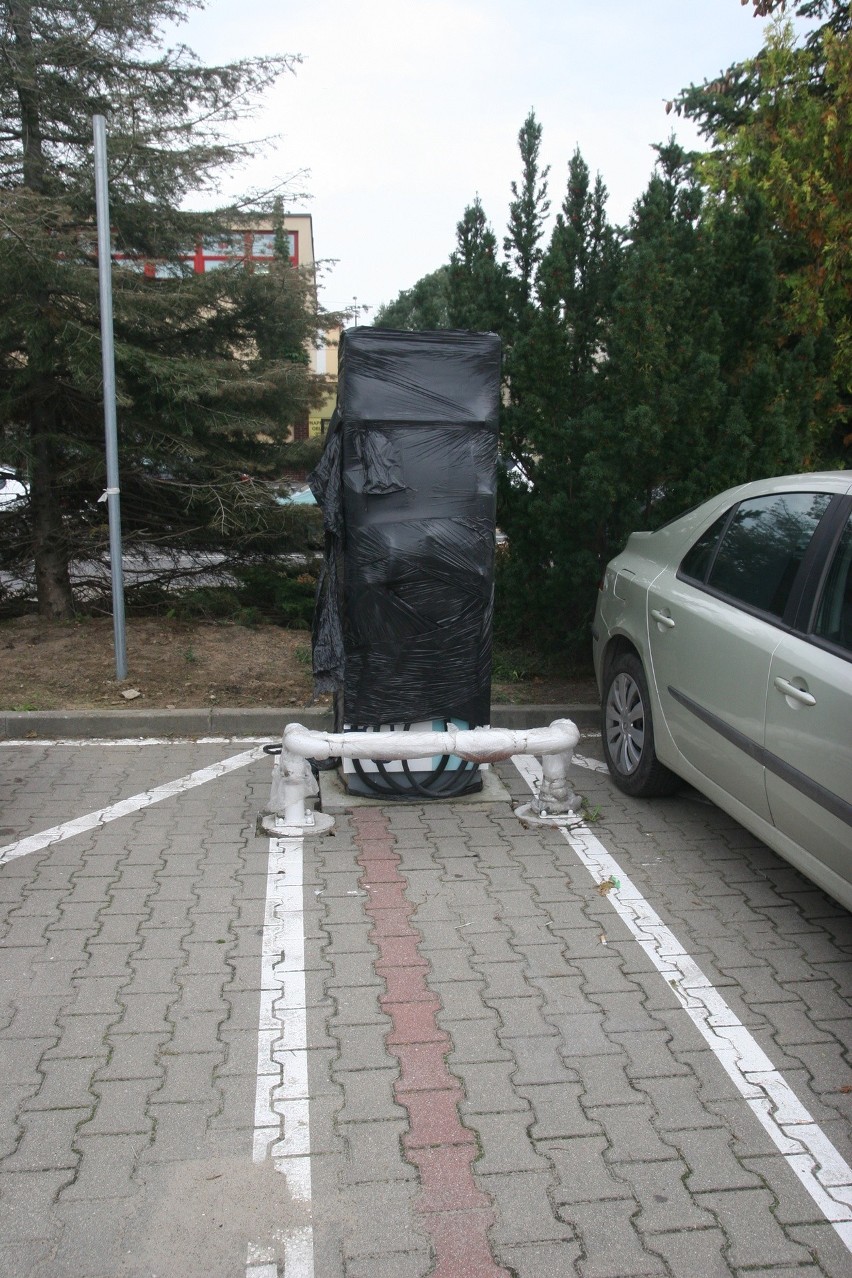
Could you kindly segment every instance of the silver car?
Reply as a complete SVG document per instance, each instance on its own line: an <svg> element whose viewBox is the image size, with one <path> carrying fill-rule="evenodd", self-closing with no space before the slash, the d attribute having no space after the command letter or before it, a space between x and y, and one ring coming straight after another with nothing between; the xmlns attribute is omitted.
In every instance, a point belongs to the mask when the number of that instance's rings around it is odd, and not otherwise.
<svg viewBox="0 0 852 1278"><path fill-rule="evenodd" d="M852 910L852 470L772 478L732 488L652 533L633 533L624 551L608 564L599 594L593 630L595 671L601 695L603 747L610 773L621 790L639 798L671 793L685 779L838 900Z"/></svg>

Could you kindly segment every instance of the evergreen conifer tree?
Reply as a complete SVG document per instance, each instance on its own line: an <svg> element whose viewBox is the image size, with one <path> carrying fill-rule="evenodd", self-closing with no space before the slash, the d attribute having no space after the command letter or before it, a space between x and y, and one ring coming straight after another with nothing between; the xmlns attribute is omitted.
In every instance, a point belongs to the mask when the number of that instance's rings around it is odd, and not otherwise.
<svg viewBox="0 0 852 1278"><path fill-rule="evenodd" d="M578 581L585 586L587 572L576 567L588 564L588 529L596 524L600 513L577 480L591 444L588 419L598 395L599 368L610 323L611 300L618 269L618 239L606 216L606 191L599 177L592 185L588 167L577 150L569 163L567 190L546 249L541 254L535 281L536 306L515 351L511 420L524 426L512 439L523 480L507 487L500 518L509 538L509 553L503 569L505 600L500 621L520 635L527 624L560 649L574 641L571 602ZM534 596L523 590L524 576L538 583Z"/></svg>
<svg viewBox="0 0 852 1278"><path fill-rule="evenodd" d="M550 167L542 168L540 159L542 127L531 110L518 134L518 148L521 156L522 174L520 183L512 180L507 233L504 239L504 249L511 273L510 296L513 302L512 317L516 326L522 327L526 309L534 300L535 273L542 256L541 243L545 224L550 207L547 182Z"/></svg>
<svg viewBox="0 0 852 1278"><path fill-rule="evenodd" d="M445 265L421 278L410 289L401 291L395 299L377 310L374 323L376 327L404 330L437 330L449 327L449 267Z"/></svg>
<svg viewBox="0 0 852 1278"><path fill-rule="evenodd" d="M172 540L188 528L208 537L259 523L256 507L237 486L240 471L281 438L312 394L303 346L317 325L312 287L279 255L265 277L235 265L206 275L193 275L184 258L204 236L232 232L247 209L203 216L182 211L187 199L211 187L220 168L246 154L245 146L225 140L224 127L245 113L260 92L293 65L294 58L273 56L204 68L185 47L163 48L162 26L186 16L192 0L2 0L0 7L0 280L5 301L0 321L0 431L4 459L27 469L31 491L27 522L41 614L64 618L74 609L68 562L104 541L104 516L95 499L104 486L102 385L94 212L92 115L107 116L111 221L115 249L127 263L113 268L120 469L126 496L121 517L128 531ZM148 279L141 266L156 261L159 279ZM158 480L171 485L160 499L152 487Z"/></svg>
<svg viewBox="0 0 852 1278"><path fill-rule="evenodd" d="M852 177L852 8L847 0L803 0L789 4L774 0L755 0L756 12L779 15L757 57L730 67L723 75L687 89L670 106L696 121L713 148L701 164L702 177L718 201L737 205L763 201L778 269L777 305L782 323L779 339L793 356L818 372L811 408L810 439L803 450L806 465L849 463L852 451ZM781 16L790 11L817 24L800 44Z"/></svg>
<svg viewBox="0 0 852 1278"><path fill-rule="evenodd" d="M794 360L780 350L776 301L777 269L765 214L759 201L721 207L708 200L696 178L693 159L672 141L658 149L658 169L635 208L628 231L605 360L601 367L600 399L592 420L594 440L581 476L584 487L608 514L599 544L602 561L616 552L631 529L654 527L725 487L760 476L798 469L807 444L808 400L813 390L813 367L802 353Z"/></svg>
<svg viewBox="0 0 852 1278"><path fill-rule="evenodd" d="M506 268L498 261L496 238L477 194L457 225L457 246L450 258L448 282L448 319L451 327L475 331L504 333L506 320Z"/></svg>
<svg viewBox="0 0 852 1278"><path fill-rule="evenodd" d="M535 423L529 414L533 408L529 393L531 377L535 377L538 364L537 352L532 336L537 313L536 276L543 252L544 225L550 208L547 183L549 168L540 166L542 128L531 110L518 134L518 146L521 162L521 181L512 181L507 232L503 244L506 261L506 313L502 335L504 346L504 373L507 391L502 420L502 447L507 461L526 472L530 440L535 432Z"/></svg>

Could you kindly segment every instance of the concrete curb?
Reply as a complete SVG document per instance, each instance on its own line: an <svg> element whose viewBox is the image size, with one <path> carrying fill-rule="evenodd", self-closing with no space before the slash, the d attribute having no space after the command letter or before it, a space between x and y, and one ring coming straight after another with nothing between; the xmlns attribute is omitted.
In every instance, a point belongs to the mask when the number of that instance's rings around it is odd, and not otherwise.
<svg viewBox="0 0 852 1278"><path fill-rule="evenodd" d="M313 728L331 728L331 711L327 706L275 708L222 708L171 710L140 710L0 712L0 738L14 740L166 737L280 737L287 722L298 722ZM491 725L516 729L544 726L558 718L571 719L582 732L597 731L599 723L599 708L595 705L493 705Z"/></svg>

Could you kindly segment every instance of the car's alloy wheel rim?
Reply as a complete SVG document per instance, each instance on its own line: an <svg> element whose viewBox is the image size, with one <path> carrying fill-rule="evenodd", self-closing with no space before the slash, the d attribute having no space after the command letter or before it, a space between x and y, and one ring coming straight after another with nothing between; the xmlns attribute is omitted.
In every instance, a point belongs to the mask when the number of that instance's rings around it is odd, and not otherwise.
<svg viewBox="0 0 852 1278"><path fill-rule="evenodd" d="M619 673L612 682L606 704L606 738L609 755L618 771L625 775L633 773L641 761L644 744L645 724L645 712L640 690L636 682L627 673Z"/></svg>

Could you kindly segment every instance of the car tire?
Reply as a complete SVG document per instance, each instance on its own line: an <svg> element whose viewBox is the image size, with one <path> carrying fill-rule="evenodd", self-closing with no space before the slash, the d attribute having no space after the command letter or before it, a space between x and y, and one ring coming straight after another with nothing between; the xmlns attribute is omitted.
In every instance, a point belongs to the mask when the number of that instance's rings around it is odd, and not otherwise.
<svg viewBox="0 0 852 1278"><path fill-rule="evenodd" d="M626 794L641 798L657 797L673 793L681 784L680 779L657 759L654 744L654 733L647 682L641 662L634 652L624 652L615 658L606 671L602 700L602 739L605 760L615 784Z"/></svg>

